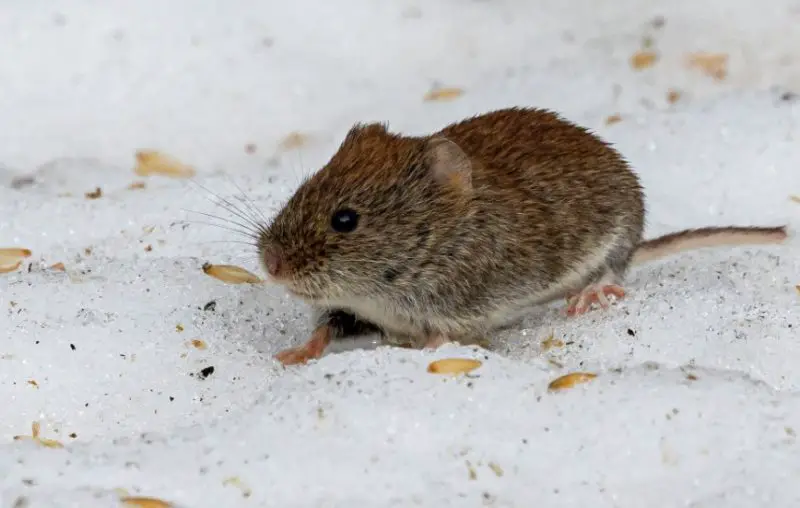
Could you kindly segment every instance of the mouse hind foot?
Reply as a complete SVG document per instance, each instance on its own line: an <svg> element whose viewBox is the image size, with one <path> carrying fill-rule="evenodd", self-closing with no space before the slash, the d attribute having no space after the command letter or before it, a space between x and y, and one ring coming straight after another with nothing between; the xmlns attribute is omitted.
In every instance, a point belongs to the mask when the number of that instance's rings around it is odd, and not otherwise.
<svg viewBox="0 0 800 508"><path fill-rule="evenodd" d="M591 309L595 303L605 310L609 307L611 302L608 297L612 296L616 301L625 297L625 292L624 288L617 284L605 284L597 283L595 284L590 284L579 292L568 295L567 300L568 305L566 311L567 315L572 316L582 315Z"/></svg>
<svg viewBox="0 0 800 508"><path fill-rule="evenodd" d="M608 264L604 270L600 272L600 276L591 278L585 286L580 290L571 292L566 295L567 303L566 315L571 316L583 315L596 305L602 309L606 309L610 307L611 303L610 296L615 300L619 300L625 297L626 293L620 282L623 280L622 270L614 269L618 267Z"/></svg>
<svg viewBox="0 0 800 508"><path fill-rule="evenodd" d="M629 265L636 242L632 241L623 241L610 250L607 255L604 263L601 267L588 277L583 288L578 291L573 291L567 294L567 306L566 315L571 316L582 315L596 305L603 309L607 309L611 305L610 296L615 300L619 300L625 297L626 292L622 284Z"/></svg>

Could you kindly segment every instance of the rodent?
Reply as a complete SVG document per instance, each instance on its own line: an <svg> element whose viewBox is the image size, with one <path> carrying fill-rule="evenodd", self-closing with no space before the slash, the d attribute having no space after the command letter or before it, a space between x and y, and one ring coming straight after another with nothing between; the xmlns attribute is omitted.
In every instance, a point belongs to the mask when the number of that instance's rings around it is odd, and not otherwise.
<svg viewBox="0 0 800 508"><path fill-rule="evenodd" d="M782 243L787 237L786 227L715 227L687 230L643 241L646 208L643 189L636 173L612 145L586 129L547 109L517 107L497 110L460 121L428 136L406 136L392 132L382 123L354 124L331 159L316 173L308 177L260 233L257 242L260 259L269 277L312 305L315 320L313 336L305 344L281 352L275 357L286 365L318 358L332 339L379 330L390 343L407 343L413 347L437 347L444 342L475 343L524 314L530 307L567 297L569 315L582 314L595 303L607 308L610 296L624 297L623 280L630 266L688 249L725 245Z"/></svg>

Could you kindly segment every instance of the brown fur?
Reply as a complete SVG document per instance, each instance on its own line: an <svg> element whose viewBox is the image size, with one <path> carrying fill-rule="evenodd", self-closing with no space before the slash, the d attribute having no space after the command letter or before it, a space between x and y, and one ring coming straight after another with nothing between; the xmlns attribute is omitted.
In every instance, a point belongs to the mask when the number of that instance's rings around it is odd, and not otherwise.
<svg viewBox="0 0 800 508"><path fill-rule="evenodd" d="M276 279L317 308L317 323L324 326L332 312L346 311L380 327L388 336L421 344L437 335L464 342L477 340L493 329L515 318L531 305L549 301L597 282L621 283L639 245L651 258L668 251L676 240L665 237L641 243L645 212L644 195L638 178L620 154L600 138L547 110L512 108L489 113L453 124L429 137L409 137L391 133L381 124L355 125L328 163L299 187L260 238L259 249L280 252L283 271ZM330 226L333 213L345 207L360 212L358 227L350 233L336 233ZM699 237L724 236L720 229L705 229ZM756 232L737 243L759 242Z"/></svg>

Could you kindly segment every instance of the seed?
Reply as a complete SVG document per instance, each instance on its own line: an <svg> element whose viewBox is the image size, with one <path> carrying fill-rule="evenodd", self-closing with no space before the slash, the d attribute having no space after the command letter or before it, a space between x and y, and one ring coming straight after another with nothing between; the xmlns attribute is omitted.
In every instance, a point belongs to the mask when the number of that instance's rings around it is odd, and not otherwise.
<svg viewBox="0 0 800 508"><path fill-rule="evenodd" d="M649 51L637 51L630 59L630 64L634 70L641 70L650 67L655 64L658 58L657 52Z"/></svg>
<svg viewBox="0 0 800 508"><path fill-rule="evenodd" d="M553 348L560 348L565 346L564 342L560 340L555 338L553 334L549 336L541 342L541 347L543 351L547 351Z"/></svg>
<svg viewBox="0 0 800 508"><path fill-rule="evenodd" d="M242 496L246 498L250 497L252 494L252 490L238 477L230 477L223 480L222 485L225 486L231 485L239 488L242 492Z"/></svg>
<svg viewBox="0 0 800 508"><path fill-rule="evenodd" d="M0 273L9 273L18 269L21 265L23 259L32 255L32 253L29 249L19 248L0 248Z"/></svg>
<svg viewBox="0 0 800 508"><path fill-rule="evenodd" d="M240 267L232 265L214 265L206 262L202 267L204 273L225 282L234 284L247 283L255 284L263 282L260 278L248 271Z"/></svg>
<svg viewBox="0 0 800 508"><path fill-rule="evenodd" d="M668 103L673 104L677 102L681 97L681 95L682 95L680 91L674 89L670 89L667 94L667 99Z"/></svg>
<svg viewBox="0 0 800 508"><path fill-rule="evenodd" d="M707 75L717 80L724 80L727 76L728 54L716 53L696 52L688 56L688 66L699 69Z"/></svg>
<svg viewBox="0 0 800 508"><path fill-rule="evenodd" d="M489 461L488 466L498 477L502 477L504 473L503 469L496 463L494 462L490 462Z"/></svg>
<svg viewBox="0 0 800 508"><path fill-rule="evenodd" d="M187 178L193 176L195 172L194 168L185 164L170 156L160 152L151 150L141 150L135 153L137 164L135 168L135 173L141 176L147 176L153 174L159 174L170 177Z"/></svg>
<svg viewBox="0 0 800 508"><path fill-rule="evenodd" d="M23 261L17 261L16 263L12 264L10 264L0 263L0 273L8 273L12 272L16 270L21 266L22 262Z"/></svg>
<svg viewBox="0 0 800 508"><path fill-rule="evenodd" d="M448 358L446 359L441 359L430 363L427 370L429 373L442 374L453 374L466 373L476 369L482 365L482 362L473 359L459 358Z"/></svg>
<svg viewBox="0 0 800 508"><path fill-rule="evenodd" d="M552 381L548 386L548 390L554 391L555 390L570 388L578 384L587 382L597 377L597 375L592 373L579 372L575 372L560 377Z"/></svg>
<svg viewBox="0 0 800 508"><path fill-rule="evenodd" d="M309 140L309 136L306 135L299 132L290 132L284 139L280 141L279 145L280 149L285 150L291 150L299 148L307 144Z"/></svg>
<svg viewBox="0 0 800 508"><path fill-rule="evenodd" d="M32 424L32 431L30 436L26 436L18 435L13 437L13 440L17 441L22 440L32 440L42 446L50 448L62 448L65 446L58 441L50 439L42 438L40 436L40 423L35 420Z"/></svg>
<svg viewBox="0 0 800 508"><path fill-rule="evenodd" d="M32 252L28 249L24 249L17 247L11 247L6 249L0 249L0 264L4 264L8 262L17 261L31 256Z"/></svg>
<svg viewBox="0 0 800 508"><path fill-rule="evenodd" d="M172 504L165 501L154 498L144 497L121 497L121 502L126 506L141 508L168 508L172 507Z"/></svg>
<svg viewBox="0 0 800 508"><path fill-rule="evenodd" d="M452 100L457 98L464 94L464 90L456 87L446 87L442 88L437 88L430 91L425 94L424 99L426 101L443 101Z"/></svg>
<svg viewBox="0 0 800 508"><path fill-rule="evenodd" d="M21 258L25 258L31 256L32 252L28 249L22 248L0 248L0 257L5 257L12 258L16 257Z"/></svg>

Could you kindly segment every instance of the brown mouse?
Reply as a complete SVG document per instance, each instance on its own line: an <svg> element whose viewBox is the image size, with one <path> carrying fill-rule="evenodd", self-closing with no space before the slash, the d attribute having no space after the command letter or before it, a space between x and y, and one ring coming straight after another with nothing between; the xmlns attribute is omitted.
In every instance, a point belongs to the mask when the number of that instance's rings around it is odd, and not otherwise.
<svg viewBox="0 0 800 508"><path fill-rule="evenodd" d="M787 238L786 227L716 227L688 230L644 241L645 203L640 180L623 157L609 143L549 110L511 107L456 122L429 136L414 137L391 133L383 124L355 124L327 165L305 180L258 237L258 251L266 273L290 292L311 304L315 311L315 329L309 342L276 355L283 364L301 363L319 357L332 339L365 331L381 331L391 343L433 348L448 341L469 344L484 340L487 335L522 316L532 306L567 297L569 315L582 314L595 303L607 308L610 297L624 297L623 280L630 266L688 249L724 245L780 243Z"/></svg>

